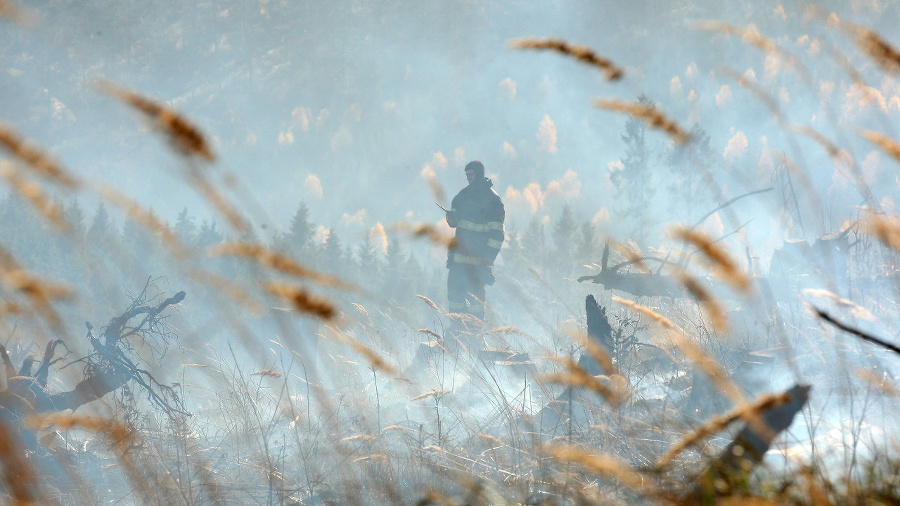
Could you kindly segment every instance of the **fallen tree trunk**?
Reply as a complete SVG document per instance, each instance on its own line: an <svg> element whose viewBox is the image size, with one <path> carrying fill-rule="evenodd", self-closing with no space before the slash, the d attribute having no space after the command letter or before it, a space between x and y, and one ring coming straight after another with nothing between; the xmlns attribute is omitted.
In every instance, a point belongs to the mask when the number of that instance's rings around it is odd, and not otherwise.
<svg viewBox="0 0 900 506"><path fill-rule="evenodd" d="M796 414L803 408L809 397L810 385L796 385L784 393L789 397L788 402L772 407L757 417L752 418L734 438L731 442L697 477L689 495L686 499L688 503L708 502L711 498L730 495L736 487L746 483L749 475L753 468L760 463L775 438L790 426Z"/></svg>

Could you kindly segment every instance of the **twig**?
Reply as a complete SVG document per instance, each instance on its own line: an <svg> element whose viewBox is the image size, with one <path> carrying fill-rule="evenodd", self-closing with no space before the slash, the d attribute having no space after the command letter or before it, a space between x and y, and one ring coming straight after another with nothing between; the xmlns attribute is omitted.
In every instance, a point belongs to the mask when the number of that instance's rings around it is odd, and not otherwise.
<svg viewBox="0 0 900 506"><path fill-rule="evenodd" d="M865 341L876 344L896 353L900 355L900 347L873 336L855 328L849 326L833 318L826 312L815 307L812 308L821 319L841 330L856 336Z"/></svg>

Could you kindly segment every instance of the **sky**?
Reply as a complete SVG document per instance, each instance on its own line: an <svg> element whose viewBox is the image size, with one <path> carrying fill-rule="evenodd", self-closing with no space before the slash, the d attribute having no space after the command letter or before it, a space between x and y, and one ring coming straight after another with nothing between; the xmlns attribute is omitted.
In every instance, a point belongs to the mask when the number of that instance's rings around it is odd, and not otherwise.
<svg viewBox="0 0 900 506"><path fill-rule="evenodd" d="M859 138L852 128L872 128L890 135L899 104L895 80L886 77L858 50L844 28L851 21L878 29L897 7L892 1L831 2L812 15L799 1L753 6L735 2L529 2L272 2L158 2L152 9L134 2L47 2L24 8L28 22L0 25L5 66L0 118L56 156L75 173L112 184L172 222L184 207L197 218L224 221L182 179L178 159L132 110L96 89L99 80L117 83L178 110L210 138L218 157L211 170L224 181L234 176L233 198L255 211L256 225L283 231L301 200L311 207L313 221L356 238L378 223L441 222L429 181L433 177L444 187L444 203L466 183L461 168L471 159L482 159L517 228L524 229L532 218L555 220L563 203L573 206L579 218L603 223L610 236L625 233L616 220L617 197L607 175L625 155L621 137L627 117L591 105L598 98L632 101L644 94L685 130L698 123L710 136L715 159L711 171L724 200L769 185L778 152L791 157L833 209L811 231L784 224L777 204L763 199L741 211L757 216L748 233L771 250L786 237L812 237L840 229L863 198L821 147L784 125L808 124L845 149L872 184L892 182L890 159ZM562 55L509 48L510 41L522 37L553 37L589 47L625 70L625 79L610 83L599 70ZM705 20L716 20L771 40L794 61L717 29L702 28ZM665 178L663 159L672 139L653 130L648 135L656 170ZM829 52L845 55L869 82L856 86ZM738 83L738 76L746 76L780 108L783 125L753 90ZM670 195L659 191L656 212L664 219ZM878 202L893 198L894 188L874 196Z"/></svg>

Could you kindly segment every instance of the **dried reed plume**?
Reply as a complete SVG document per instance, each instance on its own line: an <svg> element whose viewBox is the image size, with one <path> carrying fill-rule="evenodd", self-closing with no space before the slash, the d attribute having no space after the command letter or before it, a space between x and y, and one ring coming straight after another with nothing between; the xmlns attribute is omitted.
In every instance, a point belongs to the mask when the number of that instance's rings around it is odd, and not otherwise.
<svg viewBox="0 0 900 506"><path fill-rule="evenodd" d="M433 195L437 203L446 201L446 194L440 182L437 177L435 177L432 171L429 176L426 178ZM443 210L444 208L438 204Z"/></svg>
<svg viewBox="0 0 900 506"><path fill-rule="evenodd" d="M250 376L260 376L264 377L281 378L282 374L272 369L265 369L257 371L250 373Z"/></svg>
<svg viewBox="0 0 900 506"><path fill-rule="evenodd" d="M333 305L329 302L323 299L310 295L305 289L301 287L280 282L267 282L265 285L266 290L273 295L286 300L297 310L301 312L310 314L323 319L328 320L332 319L335 315L336 311Z"/></svg>
<svg viewBox="0 0 900 506"><path fill-rule="evenodd" d="M442 312L438 306L429 298L426 296L419 294L415 295L420 299L424 301L430 308L439 313L441 313Z"/></svg>
<svg viewBox="0 0 900 506"><path fill-rule="evenodd" d="M564 370L560 372L542 374L537 378L539 382L558 384L572 387L585 388L599 395L612 405L615 406L622 402L622 396L616 384L611 381L607 384L599 378L592 375L582 368L570 357L553 357L550 359L564 366Z"/></svg>
<svg viewBox="0 0 900 506"><path fill-rule="evenodd" d="M218 292L227 296L254 315L260 315L264 313L263 307L248 294L246 289L236 285L228 279L213 273L207 271L197 270L192 270L187 273L188 276L208 286L215 288Z"/></svg>
<svg viewBox="0 0 900 506"><path fill-rule="evenodd" d="M893 139L878 132L870 130L861 130L860 135L879 147L887 154L897 161L900 161L900 143Z"/></svg>
<svg viewBox="0 0 900 506"><path fill-rule="evenodd" d="M889 380L885 374L880 375L868 369L856 369L854 372L858 378L878 389L883 393L891 397L900 398L900 388Z"/></svg>
<svg viewBox="0 0 900 506"><path fill-rule="evenodd" d="M611 477L633 490L651 492L652 488L644 477L611 455L603 455L592 453L576 447L567 445L548 445L541 448L541 451L559 461L573 463L578 465L593 473Z"/></svg>
<svg viewBox="0 0 900 506"><path fill-rule="evenodd" d="M0 281L11 290L23 293L31 302L39 315L54 327L58 329L61 324L61 319L53 308L52 302L57 299L68 299L74 295L74 291L65 285L55 284L42 280L18 266L6 251L0 252L4 259L0 264Z"/></svg>
<svg viewBox="0 0 900 506"><path fill-rule="evenodd" d="M766 53L774 55L786 62L793 68L799 72L804 78L808 78L808 73L793 55L779 48L777 44L771 40L760 35L755 29L749 28L743 28L718 21L705 21L694 24L697 29L716 32L731 36L735 36Z"/></svg>
<svg viewBox="0 0 900 506"><path fill-rule="evenodd" d="M900 72L900 53L877 34L873 31L859 26L855 26L851 28L857 35L857 44L863 52L867 54L884 70L889 73L895 74Z"/></svg>
<svg viewBox="0 0 900 506"><path fill-rule="evenodd" d="M78 185L78 181L75 177L68 174L66 170L48 155L19 137L12 129L0 123L0 145L15 157L42 177L69 189L75 189Z"/></svg>
<svg viewBox="0 0 900 506"><path fill-rule="evenodd" d="M409 400L415 401L430 397L436 396L440 396L447 393L451 392L447 390L433 390L417 396Z"/></svg>
<svg viewBox="0 0 900 506"><path fill-rule="evenodd" d="M596 99L594 102L594 106L599 108L627 114L641 120L647 124L652 128L659 129L667 133L679 144L684 144L690 140L690 134L682 129L677 124L665 117L662 113L652 106L635 102L630 102L618 100Z"/></svg>
<svg viewBox="0 0 900 506"><path fill-rule="evenodd" d="M391 227L391 231L408 232L415 238L425 237L435 244L451 249L456 246L456 241L455 237L446 235L433 225L426 223L422 223L411 226L404 223L400 223Z"/></svg>
<svg viewBox="0 0 900 506"><path fill-rule="evenodd" d="M434 338L438 340L442 340L443 338L441 335L429 329L425 328L419 328L418 331L429 335Z"/></svg>
<svg viewBox="0 0 900 506"><path fill-rule="evenodd" d="M715 267L715 271L723 281L746 293L750 287L750 278L738 268L737 264L725 250L716 246L704 233L694 229L684 228L677 228L671 233L674 237L692 245L702 252Z"/></svg>
<svg viewBox="0 0 900 506"><path fill-rule="evenodd" d="M346 338L346 336L343 340L361 354L367 358L373 368L391 375L396 374L398 369L384 359L368 346L354 339Z"/></svg>
<svg viewBox="0 0 900 506"><path fill-rule="evenodd" d="M720 432L737 420L742 419L748 422L758 421L761 414L775 407L785 404L791 400L791 394L786 393L763 395L756 399L754 403L736 408L730 412L710 419L705 424L684 437L674 445L656 462L655 469L660 470L667 466L672 460L689 447L693 446L703 439ZM759 420L760 425L764 424Z"/></svg>
<svg viewBox="0 0 900 506"><path fill-rule="evenodd" d="M636 303L632 301L615 296L612 296L612 301L627 307L647 317L665 329L670 330L677 330L676 326L667 318L659 314L650 308Z"/></svg>
<svg viewBox="0 0 900 506"><path fill-rule="evenodd" d="M720 305L700 282L685 272L682 271L675 274L679 280L698 302L703 306L710 318L714 328L720 331L727 329L728 321L726 314Z"/></svg>
<svg viewBox="0 0 900 506"><path fill-rule="evenodd" d="M215 187L200 174L193 170L189 175L189 181L192 186L223 216L236 231L243 233L249 229L249 224L240 213Z"/></svg>
<svg viewBox="0 0 900 506"><path fill-rule="evenodd" d="M584 348L586 353L609 374L614 374L618 372L608 352L585 332L577 331L567 330L566 334L575 342Z"/></svg>
<svg viewBox="0 0 900 506"><path fill-rule="evenodd" d="M215 159L215 155L201 131L176 112L133 91L107 81L100 81L95 85L99 90L118 99L139 111L152 121L154 126L166 135L174 148L183 155L189 158L198 157L212 163Z"/></svg>
<svg viewBox="0 0 900 506"><path fill-rule="evenodd" d="M592 50L585 46L575 44L571 44L559 39L550 39L520 38L509 41L509 47L516 49L550 50L576 58L580 62L596 67L602 70L607 80L614 81L621 79L624 75L623 70L609 60L597 54Z"/></svg>
<svg viewBox="0 0 900 506"><path fill-rule="evenodd" d="M46 220L55 228L60 231L64 231L68 229L67 223L63 217L62 211L59 205L48 199L39 185L22 177L11 163L5 163L0 166L0 175L8 181L15 189L19 194L26 198L37 211Z"/></svg>
<svg viewBox="0 0 900 506"><path fill-rule="evenodd" d="M244 257L254 260L261 265L268 267L280 272L297 277L312 280L320 285L337 287L350 290L354 288L352 285L332 276L325 275L298 264L285 255L272 251L260 244L247 242L230 242L213 246L208 251L211 256L219 256L228 255Z"/></svg>
<svg viewBox="0 0 900 506"><path fill-rule="evenodd" d="M771 95L758 86L758 84L747 76L730 69L724 69L720 71L726 76L736 81L738 85L750 91L761 101L766 105L772 115L777 121L782 122L783 116L777 102Z"/></svg>
<svg viewBox="0 0 900 506"><path fill-rule="evenodd" d="M107 201L114 205L126 213L130 218L161 239L173 254L177 256L181 256L185 253L185 249L178 238L170 229L165 222L143 208L135 201L110 186L101 185L96 188L97 193Z"/></svg>
<svg viewBox="0 0 900 506"><path fill-rule="evenodd" d="M3 0L0 0L0 17L7 18L7 19L16 20L20 15L19 9L11 3Z"/></svg>
<svg viewBox="0 0 900 506"><path fill-rule="evenodd" d="M107 436L119 448L128 448L134 440L136 435L134 431L120 422L114 420L91 416L79 416L68 414L56 413L48 415L34 415L27 418L26 423L32 429L51 427L63 429L81 428Z"/></svg>
<svg viewBox="0 0 900 506"><path fill-rule="evenodd" d="M870 235L874 235L886 245L897 251L900 251L900 217L895 215L887 216L877 213L870 213L864 222L864 232Z"/></svg>
<svg viewBox="0 0 900 506"><path fill-rule="evenodd" d="M818 131L806 125L796 125L791 128L797 132L802 134L808 137L823 147L831 158L836 161L840 160L842 152L838 146L824 135Z"/></svg>

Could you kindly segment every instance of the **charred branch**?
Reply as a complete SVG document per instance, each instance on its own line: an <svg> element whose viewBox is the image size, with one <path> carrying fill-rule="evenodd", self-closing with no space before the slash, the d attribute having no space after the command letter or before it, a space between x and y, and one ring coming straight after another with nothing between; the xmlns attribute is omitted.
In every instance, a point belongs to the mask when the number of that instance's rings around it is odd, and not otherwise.
<svg viewBox="0 0 900 506"><path fill-rule="evenodd" d="M860 330L849 326L835 319L823 310L817 308L813 308L819 318L839 329L863 340L878 345L895 353L900 354L900 347L897 346Z"/></svg>

